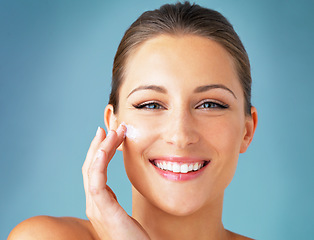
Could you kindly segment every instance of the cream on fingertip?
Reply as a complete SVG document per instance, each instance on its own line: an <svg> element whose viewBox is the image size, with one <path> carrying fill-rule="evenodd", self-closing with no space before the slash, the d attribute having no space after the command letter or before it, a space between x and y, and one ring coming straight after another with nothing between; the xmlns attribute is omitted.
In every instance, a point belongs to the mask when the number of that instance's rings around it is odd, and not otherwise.
<svg viewBox="0 0 314 240"><path fill-rule="evenodd" d="M121 123L116 131L119 136L124 130L123 139L126 135L127 128L124 122L122 123ZM123 128L124 126L125 130Z"/></svg>

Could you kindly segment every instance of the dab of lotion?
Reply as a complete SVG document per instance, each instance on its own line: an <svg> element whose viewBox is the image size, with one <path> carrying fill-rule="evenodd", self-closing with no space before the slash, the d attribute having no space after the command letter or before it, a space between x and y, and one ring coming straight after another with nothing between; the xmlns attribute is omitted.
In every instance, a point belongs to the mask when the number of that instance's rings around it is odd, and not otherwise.
<svg viewBox="0 0 314 240"><path fill-rule="evenodd" d="M126 133L126 137L134 141L138 141L137 140L140 135L140 133L138 129L131 125L123 123L124 127L125 125L127 129Z"/></svg>

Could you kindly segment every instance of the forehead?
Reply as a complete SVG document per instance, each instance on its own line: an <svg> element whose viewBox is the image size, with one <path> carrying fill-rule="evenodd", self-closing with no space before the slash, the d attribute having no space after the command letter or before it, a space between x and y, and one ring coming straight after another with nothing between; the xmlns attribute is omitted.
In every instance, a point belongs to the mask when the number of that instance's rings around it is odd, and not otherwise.
<svg viewBox="0 0 314 240"><path fill-rule="evenodd" d="M181 79L184 83L193 81L194 84L204 84L204 81L209 84L216 83L222 83L234 88L239 87L239 82L234 62L232 57L219 43L204 37L192 35L160 35L144 42L133 51L127 59L126 68L123 85L131 88L143 84L167 83L166 84L176 83L175 79Z"/></svg>

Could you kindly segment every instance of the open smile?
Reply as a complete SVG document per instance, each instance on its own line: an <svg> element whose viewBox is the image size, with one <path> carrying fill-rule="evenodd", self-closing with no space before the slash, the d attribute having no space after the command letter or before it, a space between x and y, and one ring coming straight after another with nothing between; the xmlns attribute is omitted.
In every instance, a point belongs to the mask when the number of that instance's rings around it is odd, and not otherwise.
<svg viewBox="0 0 314 240"><path fill-rule="evenodd" d="M165 171L170 171L174 173L185 173L194 172L199 170L206 166L209 162L210 161L204 161L192 163L174 162L165 161L159 160L151 160L153 161L149 161L158 168Z"/></svg>
<svg viewBox="0 0 314 240"><path fill-rule="evenodd" d="M188 180L192 179L198 176L202 171L210 162L209 160L205 160L191 159L176 157L170 157L172 158L156 159L150 160L151 165L152 164L159 174L166 178L166 179L173 180L177 181Z"/></svg>

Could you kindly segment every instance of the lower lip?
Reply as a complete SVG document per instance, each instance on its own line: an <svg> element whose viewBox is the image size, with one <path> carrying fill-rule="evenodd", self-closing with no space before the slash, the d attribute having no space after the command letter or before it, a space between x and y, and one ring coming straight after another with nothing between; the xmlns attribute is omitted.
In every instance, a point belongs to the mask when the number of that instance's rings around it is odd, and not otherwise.
<svg viewBox="0 0 314 240"><path fill-rule="evenodd" d="M161 169L157 167L153 164L152 165L160 175L168 180L175 181L186 181L194 179L201 175L206 167L210 164L208 163L207 165L203 167L199 170L186 173L177 173L170 171L166 171Z"/></svg>

